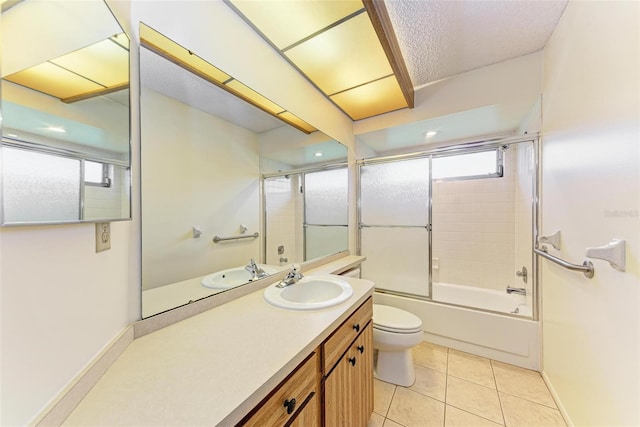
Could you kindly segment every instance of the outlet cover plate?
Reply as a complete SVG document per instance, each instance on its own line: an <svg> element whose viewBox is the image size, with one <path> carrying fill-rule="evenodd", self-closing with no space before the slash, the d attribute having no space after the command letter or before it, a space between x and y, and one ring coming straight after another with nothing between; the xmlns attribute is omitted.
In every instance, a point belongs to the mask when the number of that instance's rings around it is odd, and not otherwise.
<svg viewBox="0 0 640 427"><path fill-rule="evenodd" d="M110 233L110 223L95 223L96 231L96 252L101 252L107 250L111 248Z"/></svg>

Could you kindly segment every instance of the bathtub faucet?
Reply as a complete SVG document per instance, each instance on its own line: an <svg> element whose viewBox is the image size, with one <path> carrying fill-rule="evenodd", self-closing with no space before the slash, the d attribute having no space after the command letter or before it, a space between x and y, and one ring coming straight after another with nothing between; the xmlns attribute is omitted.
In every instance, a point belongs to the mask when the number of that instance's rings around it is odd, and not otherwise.
<svg viewBox="0 0 640 427"><path fill-rule="evenodd" d="M245 265L245 270L249 272L252 276L250 280L252 281L255 280L265 277L268 275L262 268L257 265L254 259L251 259L248 265L246 267Z"/></svg>
<svg viewBox="0 0 640 427"><path fill-rule="evenodd" d="M514 294L522 295L526 295L527 293L525 288L517 288L509 286L506 287L506 292L509 294L516 293Z"/></svg>

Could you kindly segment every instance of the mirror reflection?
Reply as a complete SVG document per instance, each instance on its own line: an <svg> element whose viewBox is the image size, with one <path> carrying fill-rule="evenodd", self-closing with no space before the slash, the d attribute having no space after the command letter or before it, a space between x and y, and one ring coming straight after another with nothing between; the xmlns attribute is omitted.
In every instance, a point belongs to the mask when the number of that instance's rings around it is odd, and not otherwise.
<svg viewBox="0 0 640 427"><path fill-rule="evenodd" d="M104 2L91 0L82 2L24 0L20 2L4 3L1 19L2 37L1 99L2 123L2 225L118 220L130 218L129 127L129 40Z"/></svg>
<svg viewBox="0 0 640 427"><path fill-rule="evenodd" d="M347 248L346 237L333 243L310 233L305 247L294 248L293 244L277 239L277 246L285 245L284 262L265 255L265 242L278 236L270 226L263 228L261 223L272 224L275 209L268 209L266 219L261 218L271 199L267 194L269 183L279 178L266 173L282 174L289 170L295 178L295 193L299 195L298 183L316 197L345 198L336 208L344 210L344 218L322 218L306 223L303 217L315 214L314 199L297 203L308 210L299 212L300 219L279 217L280 222L301 228L306 225L333 226L335 221L346 224L346 172L327 166L346 161L346 148L320 132L312 131L305 122L285 123L277 114L250 104L245 95L252 91L227 75L227 81L235 81L234 88L245 87L242 93L222 89L223 84L211 77L212 65L204 62L194 53L141 24L140 72L141 76L141 182L142 204L142 291L143 317L147 317L247 283L316 256L327 255ZM314 171L332 173L332 181L314 179ZM194 58L201 64L197 70L185 62ZM253 91L252 100L261 96ZM298 239L304 243L304 232ZM261 198L261 185L266 198Z"/></svg>

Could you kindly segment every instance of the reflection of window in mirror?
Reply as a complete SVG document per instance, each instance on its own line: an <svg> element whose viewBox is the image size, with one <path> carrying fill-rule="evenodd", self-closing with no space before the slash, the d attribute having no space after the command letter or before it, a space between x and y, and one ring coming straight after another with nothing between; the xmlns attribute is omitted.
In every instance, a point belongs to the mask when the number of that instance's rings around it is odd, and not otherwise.
<svg viewBox="0 0 640 427"><path fill-rule="evenodd" d="M84 161L84 181L85 185L91 185L105 187L110 187L111 185L113 171L113 167L109 164L90 161Z"/></svg>

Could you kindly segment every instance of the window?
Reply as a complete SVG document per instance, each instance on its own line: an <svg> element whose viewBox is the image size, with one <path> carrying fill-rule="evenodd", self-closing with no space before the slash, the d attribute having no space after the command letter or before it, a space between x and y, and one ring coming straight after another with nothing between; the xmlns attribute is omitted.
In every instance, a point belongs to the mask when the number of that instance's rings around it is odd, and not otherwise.
<svg viewBox="0 0 640 427"><path fill-rule="evenodd" d="M499 177L503 177L503 154L501 149L493 149L489 151L483 151L471 153L438 157L434 157L432 161L432 179L445 180L468 179Z"/></svg>
<svg viewBox="0 0 640 427"><path fill-rule="evenodd" d="M84 160L84 181L86 185L90 185L106 187L110 187L111 185L112 166L108 164Z"/></svg>

